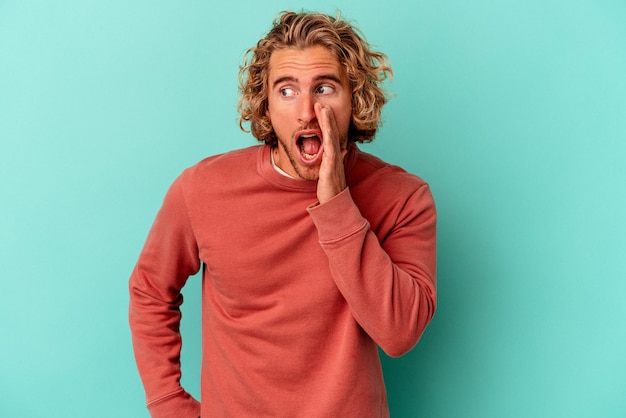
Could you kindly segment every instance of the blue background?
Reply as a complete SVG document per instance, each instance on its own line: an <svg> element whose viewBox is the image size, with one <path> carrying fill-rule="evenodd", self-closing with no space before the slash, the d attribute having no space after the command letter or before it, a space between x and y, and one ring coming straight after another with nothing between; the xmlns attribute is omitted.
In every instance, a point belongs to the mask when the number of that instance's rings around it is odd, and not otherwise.
<svg viewBox="0 0 626 418"><path fill-rule="evenodd" d="M362 148L425 178L432 186L439 209L439 307L435 318L416 349L400 359L383 358L393 417L626 417L626 167L626 2L617 0L429 1L369 0L238 2L168 1L34 1L0 0L0 383L0 417L139 417L148 415L133 358L127 321L127 280L167 187L181 170L208 155L254 144L253 138L237 130L237 70L244 52L264 34L278 10L307 8L332 13L338 8L360 27L370 42L390 56L396 75L389 89L395 96L384 111L384 125L375 142ZM199 392L199 281L196 276L185 289L183 383L196 397Z"/></svg>

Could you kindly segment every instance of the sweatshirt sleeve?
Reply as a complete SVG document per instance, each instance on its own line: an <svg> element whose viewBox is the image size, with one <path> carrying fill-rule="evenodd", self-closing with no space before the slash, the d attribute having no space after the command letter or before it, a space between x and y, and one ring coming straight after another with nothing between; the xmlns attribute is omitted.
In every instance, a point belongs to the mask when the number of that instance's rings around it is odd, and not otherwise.
<svg viewBox="0 0 626 418"><path fill-rule="evenodd" d="M153 418L184 417L198 417L200 413L200 404L180 386L181 373L180 364L181 336L179 330L181 315L179 308L183 301L181 290L189 276L196 273L200 266L197 244L189 221L181 188L180 181L176 181L169 190L157 215L129 281L130 300L129 319L136 362L146 393L148 408Z"/></svg>
<svg viewBox="0 0 626 418"><path fill-rule="evenodd" d="M308 210L318 231L320 244L328 258L331 272L338 288L346 300L356 320L367 333L388 355L396 357L406 353L416 344L435 312L436 304L436 215L433 197L427 184L423 184L408 199L394 222L394 227L380 242L352 199L348 188L326 203L312 206Z"/></svg>

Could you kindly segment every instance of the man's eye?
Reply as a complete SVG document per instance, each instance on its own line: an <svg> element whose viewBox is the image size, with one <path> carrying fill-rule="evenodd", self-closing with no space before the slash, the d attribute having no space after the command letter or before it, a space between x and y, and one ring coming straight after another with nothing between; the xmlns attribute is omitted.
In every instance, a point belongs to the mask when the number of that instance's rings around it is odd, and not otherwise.
<svg viewBox="0 0 626 418"><path fill-rule="evenodd" d="M279 90L282 97L290 97L294 95L294 90L290 88L283 88Z"/></svg>
<svg viewBox="0 0 626 418"><path fill-rule="evenodd" d="M326 85L322 85L317 88L316 93L319 94L325 95L330 94L334 91L334 88L330 86Z"/></svg>

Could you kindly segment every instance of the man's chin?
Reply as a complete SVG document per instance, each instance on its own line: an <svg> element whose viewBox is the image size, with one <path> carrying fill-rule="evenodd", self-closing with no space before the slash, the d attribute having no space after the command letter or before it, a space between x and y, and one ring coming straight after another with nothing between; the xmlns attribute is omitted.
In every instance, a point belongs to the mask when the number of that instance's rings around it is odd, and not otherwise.
<svg viewBox="0 0 626 418"><path fill-rule="evenodd" d="M299 164L294 169L299 179L309 181L317 181L319 178L319 166L310 166Z"/></svg>
<svg viewBox="0 0 626 418"><path fill-rule="evenodd" d="M319 171L309 171L305 172L300 171L298 174L299 179L307 181L318 181L319 179Z"/></svg>

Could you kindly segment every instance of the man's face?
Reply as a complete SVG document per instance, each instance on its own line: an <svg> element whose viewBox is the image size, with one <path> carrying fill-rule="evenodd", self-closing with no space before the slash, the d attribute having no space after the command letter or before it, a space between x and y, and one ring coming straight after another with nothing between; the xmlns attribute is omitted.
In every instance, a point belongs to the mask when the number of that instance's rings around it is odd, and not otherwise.
<svg viewBox="0 0 626 418"><path fill-rule="evenodd" d="M323 157L322 134L314 106L316 102L331 108L336 122L336 135L342 149L346 147L352 112L350 84L343 68L332 52L320 45L303 49L291 48L273 51L270 59L268 83L268 113L279 144L274 155L276 165L292 177L314 181L319 178L319 168Z"/></svg>

